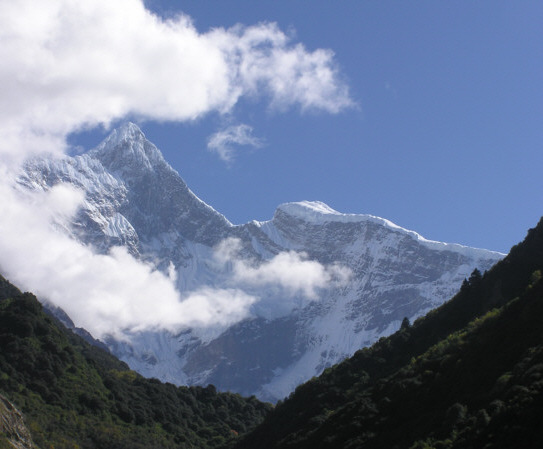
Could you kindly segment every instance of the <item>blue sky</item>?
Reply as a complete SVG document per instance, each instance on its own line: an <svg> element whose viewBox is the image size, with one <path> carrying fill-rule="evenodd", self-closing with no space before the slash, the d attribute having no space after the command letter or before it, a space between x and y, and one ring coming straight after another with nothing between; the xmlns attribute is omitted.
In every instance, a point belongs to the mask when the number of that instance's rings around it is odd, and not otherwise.
<svg viewBox="0 0 543 449"><path fill-rule="evenodd" d="M272 109L265 97L242 97L228 113L209 112L194 120L180 122L140 120L141 128L199 197L235 223L270 219L278 203L319 199L340 212L378 215L432 239L508 252L542 216L543 78L543 3L535 1L434 2L366 1L183 1L147 0L146 6L164 19L182 12L190 16L199 34L216 27L228 28L240 23L247 26L275 21L280 29L311 52L320 48L332 50L339 78L347 85L354 105L335 113L323 110L302 111L296 104L283 110ZM231 161L225 161L207 148L208 138L222 128L245 124L262 145L232 145ZM99 131L71 137L71 142L92 146L105 134Z"/></svg>

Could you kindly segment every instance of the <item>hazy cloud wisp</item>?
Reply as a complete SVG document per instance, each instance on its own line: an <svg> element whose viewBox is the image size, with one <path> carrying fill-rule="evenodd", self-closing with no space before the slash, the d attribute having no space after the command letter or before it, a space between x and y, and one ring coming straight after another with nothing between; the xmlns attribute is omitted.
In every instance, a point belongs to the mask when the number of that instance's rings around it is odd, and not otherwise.
<svg viewBox="0 0 543 449"><path fill-rule="evenodd" d="M223 161L228 162L233 159L235 152L235 146L249 146L255 148L259 148L263 145L263 141L253 135L253 128L245 124L238 125L233 125L217 132L209 137L207 147L210 151L216 152Z"/></svg>
<svg viewBox="0 0 543 449"><path fill-rule="evenodd" d="M289 295L301 295L308 299L317 299L319 290L335 285L345 284L351 276L351 271L347 268L334 264L326 266L314 260L309 260L306 254L293 251L280 252L269 260L259 263L255 263L240 256L242 244L238 238L227 238L218 245L215 251L215 260L224 265L229 265L232 272L232 280L236 285L260 287L265 286L279 288Z"/></svg>

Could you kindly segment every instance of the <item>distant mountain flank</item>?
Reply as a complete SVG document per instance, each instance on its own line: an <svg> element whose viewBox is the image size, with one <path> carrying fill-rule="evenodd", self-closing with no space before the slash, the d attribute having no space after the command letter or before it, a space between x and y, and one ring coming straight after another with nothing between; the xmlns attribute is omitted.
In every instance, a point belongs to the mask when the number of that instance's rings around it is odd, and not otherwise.
<svg viewBox="0 0 543 449"><path fill-rule="evenodd" d="M68 183L86 192L84 205L64 233L104 254L116 246L123 246L133 255L175 278L179 292L188 292L203 288L238 288L258 299L251 307L249 318L226 327L210 329L187 329L177 333L159 330L134 333L129 341L111 338L105 342L112 352L141 374L177 384L201 385L214 384L218 388L273 401L284 398L301 383L379 339L397 330L405 317L413 321L451 297L476 267L483 273L504 256L500 253L428 240L387 220L369 215L339 213L321 202L298 202L279 205L270 221L235 225L197 197L135 124L128 123L115 130L96 148L82 155L57 159L37 158L28 161L19 179L20 189L45 191L60 183ZM252 280L240 286L234 283L240 266L248 272L287 255L342 270L350 276L343 282L332 282L308 292L315 295L308 301L300 291L292 292ZM218 267L215 256L219 246L233 240L239 249L234 262Z"/></svg>

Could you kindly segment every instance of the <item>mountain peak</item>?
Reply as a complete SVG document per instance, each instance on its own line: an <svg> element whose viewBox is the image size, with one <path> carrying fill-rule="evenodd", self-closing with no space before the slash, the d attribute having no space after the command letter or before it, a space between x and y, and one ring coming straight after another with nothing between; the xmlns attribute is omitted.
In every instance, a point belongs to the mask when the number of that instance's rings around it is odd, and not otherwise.
<svg viewBox="0 0 543 449"><path fill-rule="evenodd" d="M141 130L137 125L132 122L126 122L114 130L112 134L118 135L119 140L136 140L145 139L145 136Z"/></svg>
<svg viewBox="0 0 543 449"><path fill-rule="evenodd" d="M154 171L158 167L164 167L171 168L164 158L161 152L156 146L146 139L145 135L137 125L131 122L127 122L112 131L106 139L94 149L89 152L90 155L100 160L103 165L110 170L124 174L136 170Z"/></svg>
<svg viewBox="0 0 543 449"><path fill-rule="evenodd" d="M142 131L137 125L132 122L125 122L118 127L112 130L110 133L99 146L100 147L104 145L110 148L113 148L126 141L130 141L134 142L139 141L145 141L146 137Z"/></svg>

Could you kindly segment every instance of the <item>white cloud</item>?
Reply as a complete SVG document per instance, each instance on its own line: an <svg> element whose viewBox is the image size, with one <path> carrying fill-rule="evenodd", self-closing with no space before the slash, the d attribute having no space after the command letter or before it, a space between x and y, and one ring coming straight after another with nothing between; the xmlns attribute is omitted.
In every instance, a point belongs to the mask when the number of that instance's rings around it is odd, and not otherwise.
<svg viewBox="0 0 543 449"><path fill-rule="evenodd" d="M302 295L309 299L317 299L319 290L346 283L352 272L347 268L334 264L326 266L314 260L309 260L306 254L292 251L281 252L269 260L258 264L252 263L240 256L242 248L240 240L235 238L227 238L216 247L215 258L220 264L228 265L232 272L232 280L237 285L246 285L258 287L264 286L282 290L291 296Z"/></svg>
<svg viewBox="0 0 543 449"><path fill-rule="evenodd" d="M4 200L0 204L0 236L1 272L13 282L30 288L38 295L65 310L78 326L83 326L97 337L108 333L121 337L129 333L160 328L173 331L186 327L200 327L231 324L248 316L250 307L257 299L239 289L227 288L202 288L182 295L175 288L172 270L169 277L157 271L152 267L135 259L123 248L115 248L107 255L97 254L90 248L80 244L63 233L54 231L53 222L58 220L59 212L68 220L83 197L81 193L69 186L59 185L48 191L22 195L4 183L0 183L0 194Z"/></svg>
<svg viewBox="0 0 543 449"><path fill-rule="evenodd" d="M106 255L98 254L61 233L83 199L82 193L66 186L59 186L46 193L22 196L14 191L11 177L17 164L30 155L46 151L59 154L65 150L66 136L75 131L103 124L131 115L146 120L191 121L211 112L229 113L243 96L263 97L273 108L299 107L303 111L316 108L333 114L352 105L347 87L339 78L332 52L328 50L309 51L300 44L294 44L274 23L198 32L188 17L181 15L165 21L146 10L141 0L0 0L0 212L0 270L23 288L31 290L65 309L75 322L98 336L108 332L121 333L157 328L174 330L184 326L203 326L232 323L243 318L257 298L236 288L203 289L182 295L175 289L173 270L169 277L138 261L120 248ZM238 277L246 283L280 282L295 291L310 295L320 285L314 280L307 284L288 279L278 266L269 264L266 273L240 265ZM282 262L290 266L302 266L317 273L319 269L301 256L290 254ZM233 144L255 144L250 132L242 130Z"/></svg>
<svg viewBox="0 0 543 449"><path fill-rule="evenodd" d="M234 156L235 148L234 146L250 146L256 148L260 148L263 144L262 140L252 135L253 128L245 124L241 124L239 125L233 125L215 133L209 137L207 145L209 150L217 153L221 159L227 162L232 160Z"/></svg>
<svg viewBox="0 0 543 449"><path fill-rule="evenodd" d="M164 20L146 10L141 0L13 0L0 3L0 152L15 158L20 152L59 151L67 134L81 128L104 124L131 114L143 119L183 121L192 120L212 111L229 112L242 96L265 96L272 107L283 109L298 105L302 110L319 109L334 113L352 105L346 85L339 78L332 51L320 49L309 51L300 44L295 44L274 24L264 23L249 27L239 26L229 29L219 28L200 34L187 16L180 15L172 19Z"/></svg>
<svg viewBox="0 0 543 449"><path fill-rule="evenodd" d="M317 298L317 291L338 283L344 282L349 277L349 271L337 265L325 266L314 260L309 260L306 254L290 251L280 253L267 262L255 267L242 263L236 265L235 279L253 285L279 285L292 294L302 294L307 298L313 299Z"/></svg>

